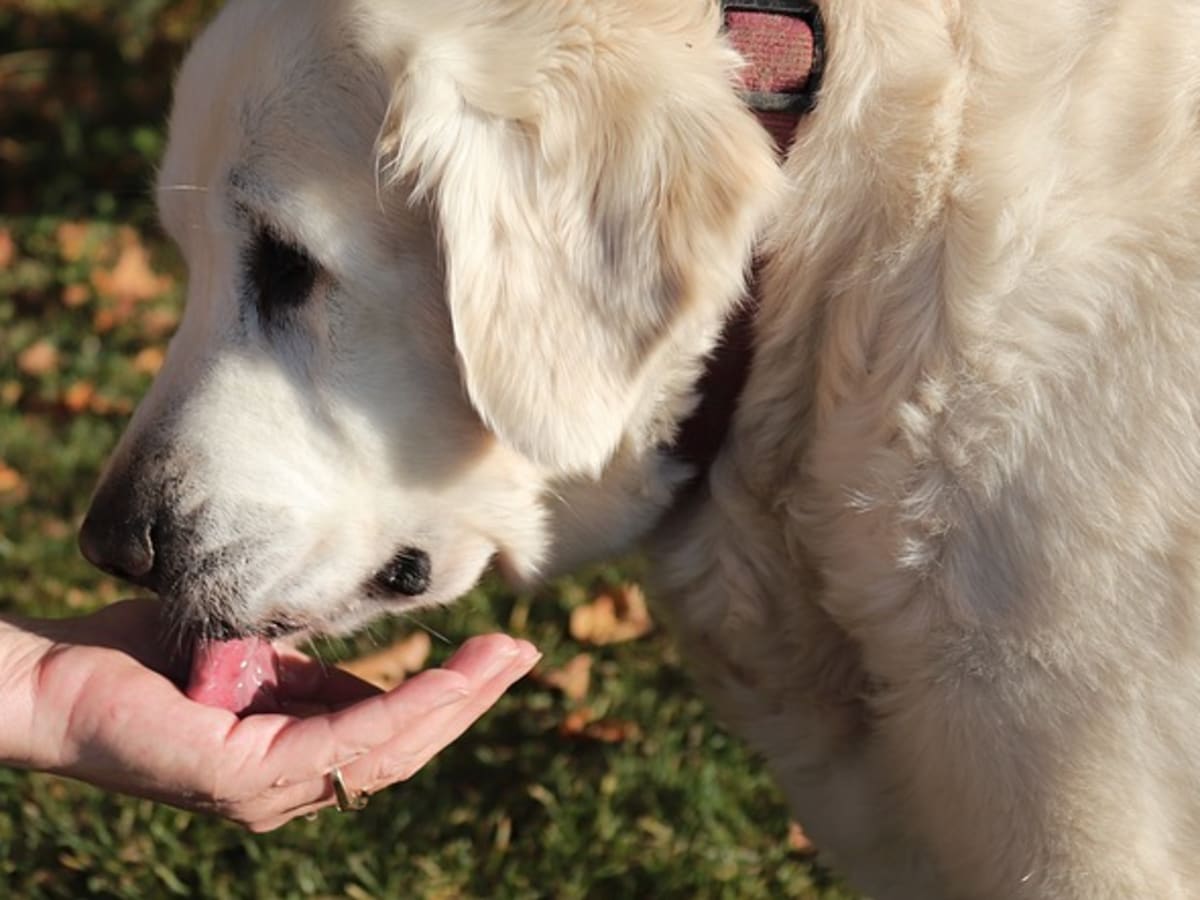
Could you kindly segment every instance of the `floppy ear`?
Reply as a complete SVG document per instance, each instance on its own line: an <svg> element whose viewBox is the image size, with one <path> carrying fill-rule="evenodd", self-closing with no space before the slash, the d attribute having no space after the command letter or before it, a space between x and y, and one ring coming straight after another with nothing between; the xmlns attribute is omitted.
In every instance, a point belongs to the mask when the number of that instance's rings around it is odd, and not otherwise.
<svg viewBox="0 0 1200 900"><path fill-rule="evenodd" d="M394 94L379 148L389 182L406 184L433 209L443 242L446 288L460 363L471 402L498 438L556 474L599 473L625 437L637 441L662 387L655 367L678 353L698 358L710 348L731 305L740 298L752 239L779 175L770 141L737 98L733 82L740 62L720 37L715 4L697 2L689 14L678 0L644 0L623 4L592 0L551 4L535 0L501 0L485 4L443 0L432 15L410 3L392 27L402 38L393 60Z"/></svg>

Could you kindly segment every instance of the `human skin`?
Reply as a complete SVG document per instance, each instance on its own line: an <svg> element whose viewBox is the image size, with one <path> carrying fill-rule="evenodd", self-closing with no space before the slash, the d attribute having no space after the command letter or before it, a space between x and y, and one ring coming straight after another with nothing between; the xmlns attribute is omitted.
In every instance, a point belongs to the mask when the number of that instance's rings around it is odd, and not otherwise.
<svg viewBox="0 0 1200 900"><path fill-rule="evenodd" d="M0 619L0 764L58 774L112 790L226 818L256 832L265 832L336 802L329 774L337 766L350 790L374 792L408 778L467 729L538 661L534 646L499 634L470 639L443 667L426 670L388 692L280 646L280 710L246 717L190 701L179 687L185 675L160 643L160 605L152 601L125 601L86 617L56 621Z"/></svg>

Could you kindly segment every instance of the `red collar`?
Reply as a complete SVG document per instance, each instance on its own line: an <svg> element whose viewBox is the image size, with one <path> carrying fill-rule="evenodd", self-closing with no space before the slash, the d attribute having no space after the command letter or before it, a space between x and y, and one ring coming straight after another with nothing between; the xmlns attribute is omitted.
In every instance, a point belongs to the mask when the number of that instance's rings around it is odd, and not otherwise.
<svg viewBox="0 0 1200 900"><path fill-rule="evenodd" d="M823 77L826 53L824 24L818 4L802 0L745 0L722 3L728 39L747 62L742 74L745 102L753 109L784 153L790 145L799 120L814 108Z"/></svg>
<svg viewBox="0 0 1200 900"><path fill-rule="evenodd" d="M745 102L754 110L784 156L789 148L800 120L815 107L825 64L825 32L818 5L798 0L749 0L723 3L728 39L747 62L742 74ZM722 446L747 377L753 354L754 319L759 306L757 263L747 296L730 317L698 387L702 399L690 418L684 422L671 449L673 455L695 467L697 481L704 475Z"/></svg>

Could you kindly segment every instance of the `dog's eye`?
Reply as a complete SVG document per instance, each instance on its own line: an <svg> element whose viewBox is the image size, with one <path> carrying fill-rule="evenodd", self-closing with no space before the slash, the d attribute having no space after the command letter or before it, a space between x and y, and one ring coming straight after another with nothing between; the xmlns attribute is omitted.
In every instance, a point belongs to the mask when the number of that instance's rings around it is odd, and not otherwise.
<svg viewBox="0 0 1200 900"><path fill-rule="evenodd" d="M285 310L301 306L311 293L320 268L314 259L301 249L283 242L268 230L259 229L250 248L248 263L249 274L259 312L265 319Z"/></svg>

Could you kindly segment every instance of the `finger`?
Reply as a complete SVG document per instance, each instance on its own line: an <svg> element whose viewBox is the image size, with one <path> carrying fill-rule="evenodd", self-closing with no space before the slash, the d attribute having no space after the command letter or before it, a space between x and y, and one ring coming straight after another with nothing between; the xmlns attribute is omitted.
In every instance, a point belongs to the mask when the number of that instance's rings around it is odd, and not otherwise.
<svg viewBox="0 0 1200 900"><path fill-rule="evenodd" d="M425 671L386 694L376 695L330 715L299 720L275 715L252 716L240 721L231 737L238 743L247 742L257 749L257 760L251 763L278 787L323 776L334 767L358 758L402 734L416 730L437 709L454 704L500 672L520 655L521 649L513 639L501 634L470 639L444 668Z"/></svg>
<svg viewBox="0 0 1200 900"><path fill-rule="evenodd" d="M456 740L490 709L513 684L527 674L541 656L531 645L524 644L510 664L458 703L438 711L420 728L398 736L394 741L343 768L346 781L357 789L374 793L391 784L411 778L435 756Z"/></svg>
<svg viewBox="0 0 1200 900"><path fill-rule="evenodd" d="M353 703L381 693L379 688L341 669L289 648L277 647L277 666L279 677L279 693L281 701L286 705L296 701L305 701L333 708Z"/></svg>
<svg viewBox="0 0 1200 900"><path fill-rule="evenodd" d="M363 757L358 763L341 767L347 784L352 790L377 790L390 784L410 777L463 732L496 702L508 687L528 672L541 656L532 646L521 642L517 654L504 669L456 702L431 713L386 746ZM336 800L329 774L324 774L317 778L280 787L272 798L272 809L279 811L250 826L252 830L271 830L296 817L331 806ZM473 668L479 661L468 655L457 662L467 668Z"/></svg>

